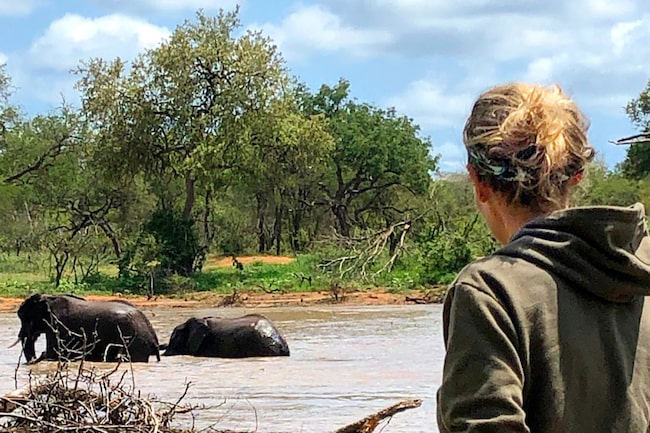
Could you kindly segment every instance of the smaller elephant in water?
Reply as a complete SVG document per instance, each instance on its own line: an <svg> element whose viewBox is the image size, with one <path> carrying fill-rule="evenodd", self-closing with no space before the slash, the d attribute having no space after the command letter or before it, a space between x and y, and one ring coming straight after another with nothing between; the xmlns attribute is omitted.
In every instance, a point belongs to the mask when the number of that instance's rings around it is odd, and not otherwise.
<svg viewBox="0 0 650 433"><path fill-rule="evenodd" d="M262 315L256 314L250 314L236 318L220 318L216 317L190 318L184 323L177 326L173 331L163 356L180 355L187 355L207 357L234 358L275 356L290 356L290 351L286 341L271 321Z"/></svg>
<svg viewBox="0 0 650 433"><path fill-rule="evenodd" d="M82 359L93 361L113 362L123 360L134 362L147 362L152 354L160 361L158 339L152 326L144 313L128 302L120 300L110 301L89 301L74 295L64 295L60 296L33 294L22 303L17 312L22 323L16 343L21 342L24 354L28 364L44 360L59 360L70 361ZM38 359L35 353L35 342L42 333L46 335L46 349Z"/></svg>

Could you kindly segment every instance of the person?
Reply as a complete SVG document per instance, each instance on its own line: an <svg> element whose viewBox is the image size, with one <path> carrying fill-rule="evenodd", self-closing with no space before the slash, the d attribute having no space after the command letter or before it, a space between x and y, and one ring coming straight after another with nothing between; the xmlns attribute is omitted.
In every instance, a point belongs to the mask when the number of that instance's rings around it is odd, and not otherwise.
<svg viewBox="0 0 650 433"><path fill-rule="evenodd" d="M587 138L589 123L578 107L558 86L546 87L522 83L510 83L491 88L477 98L464 129L463 138L468 156L467 168L474 188L476 204L494 237L503 245L496 252L466 265L451 285L444 302L443 315L445 354L442 382L437 394L437 419L440 432L650 432L650 305L645 298L650 292L650 243L646 227L644 207L639 203L626 207L600 206L570 207L570 199L595 153Z"/></svg>

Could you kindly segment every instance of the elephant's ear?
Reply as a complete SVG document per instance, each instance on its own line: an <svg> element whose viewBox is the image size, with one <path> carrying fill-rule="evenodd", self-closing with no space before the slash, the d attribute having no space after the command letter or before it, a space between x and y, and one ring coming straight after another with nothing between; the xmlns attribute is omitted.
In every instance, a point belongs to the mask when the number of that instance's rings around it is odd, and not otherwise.
<svg viewBox="0 0 650 433"><path fill-rule="evenodd" d="M42 295L39 293L33 293L27 298L26 298L24 302L35 302L33 303L40 302L42 299Z"/></svg>
<svg viewBox="0 0 650 433"><path fill-rule="evenodd" d="M41 294L37 293L33 293L23 301L20 306L17 312L18 316L22 319L25 314L32 314L28 312L30 312L40 304L43 298Z"/></svg>
<svg viewBox="0 0 650 433"><path fill-rule="evenodd" d="M207 325L205 320L194 320L190 325L189 335L188 337L187 344L190 354L195 355L199 353L199 350L203 341L206 336L210 332L210 328Z"/></svg>
<svg viewBox="0 0 650 433"><path fill-rule="evenodd" d="M169 342L165 350L165 354L168 355L185 354L187 338L188 332L186 322L175 327L170 337Z"/></svg>

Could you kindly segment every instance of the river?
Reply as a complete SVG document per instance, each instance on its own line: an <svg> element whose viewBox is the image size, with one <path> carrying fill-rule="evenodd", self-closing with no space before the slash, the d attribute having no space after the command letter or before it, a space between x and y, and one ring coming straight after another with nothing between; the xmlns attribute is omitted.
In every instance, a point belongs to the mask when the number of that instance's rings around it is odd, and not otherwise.
<svg viewBox="0 0 650 433"><path fill-rule="evenodd" d="M147 364L134 364L133 377L137 388L162 400L173 402L184 392L186 382L192 382L184 402L218 407L195 412L195 427L202 428L215 424L217 428L242 431L310 433L329 432L406 398L419 398L423 400L422 406L396 415L382 431L386 433L414 433L437 432L435 421L435 395L440 379L444 352L441 333L441 305L371 306L330 305L306 307L284 307L268 309L225 308L219 309L157 308L145 310L162 343L166 343L174 327L188 318L210 316L234 317L251 312L263 313L274 322L289 344L292 356L277 358L223 359L180 356L162 358L160 362L153 360ZM53 363L16 367L20 352L18 346L0 351L0 395L15 389L15 376L20 387L26 385L29 370L43 375ZM21 323L15 314L0 314L0 346L6 349L16 338ZM45 345L39 340L38 349Z"/></svg>

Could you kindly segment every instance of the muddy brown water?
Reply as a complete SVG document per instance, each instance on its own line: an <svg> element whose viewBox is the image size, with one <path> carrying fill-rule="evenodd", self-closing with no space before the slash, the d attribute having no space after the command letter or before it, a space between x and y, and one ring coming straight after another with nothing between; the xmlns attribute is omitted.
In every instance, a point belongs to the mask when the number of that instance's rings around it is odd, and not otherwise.
<svg viewBox="0 0 650 433"><path fill-rule="evenodd" d="M235 360L181 356L162 357L161 361L134 365L133 378L137 389L163 400L173 402L184 392L187 381L191 384L184 403L204 404L212 408L195 412L194 427L203 428L216 424L218 428L265 433L274 432L310 433L329 432L406 398L419 398L423 400L422 406L396 415L385 428L384 432L414 433L435 432L435 393L439 383L444 352L441 334L441 309L440 305L362 306L333 305L308 307L284 307L268 309L229 308L215 309L158 308L145 310L158 334L161 343L166 343L174 326L193 316L198 317L213 315L233 317L252 312L264 314L274 322L288 342L291 352L290 358L256 358ZM0 319L0 395L15 389L16 379L19 387L28 384L28 374L45 375L55 363L41 363L35 366L17 366L20 347L7 348L16 338L20 324L15 313L2 313ZM45 346L42 337L37 344L37 354ZM178 417L176 423L189 425L190 420ZM110 368L105 364L97 364L98 368Z"/></svg>

